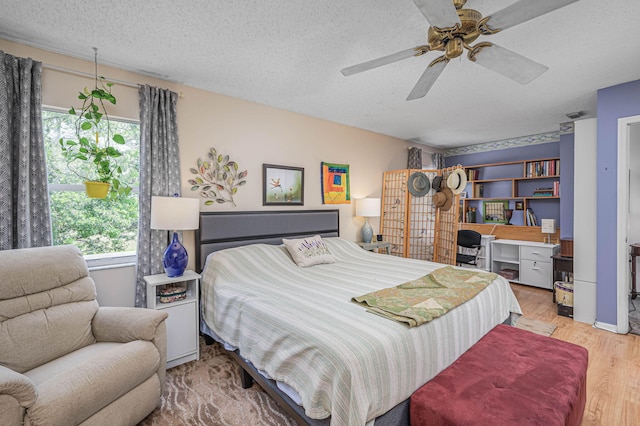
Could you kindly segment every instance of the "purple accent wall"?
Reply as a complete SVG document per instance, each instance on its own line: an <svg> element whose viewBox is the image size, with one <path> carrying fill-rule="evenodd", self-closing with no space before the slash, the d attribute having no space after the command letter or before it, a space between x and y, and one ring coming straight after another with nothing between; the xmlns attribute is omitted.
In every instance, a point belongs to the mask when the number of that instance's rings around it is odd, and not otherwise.
<svg viewBox="0 0 640 426"><path fill-rule="evenodd" d="M560 175L560 221L562 225L560 229L560 238L573 238L574 232L574 223L573 219L574 213L574 133L570 134L564 134L560 135L560 156L561 160Z"/></svg>
<svg viewBox="0 0 640 426"><path fill-rule="evenodd" d="M459 164L466 166L481 164L538 159L538 158L561 157L561 174L564 169L565 158L561 156L561 143L551 142L550 143L531 145L498 150L466 154L445 157L445 166L450 167ZM561 189L561 204L554 200L531 200L529 204L538 219L545 218L555 219L557 224L563 233L562 199L563 194ZM521 165L508 165L483 170L480 179L492 179L504 177L511 177L517 174L521 174L523 170ZM485 197L492 197L492 192L503 194L510 191L499 190L500 182L485 184ZM512 225L524 225L524 212L514 210L513 217L511 221ZM540 186L540 182L529 183L522 181L519 188L521 193L532 192L535 186ZM573 228L573 196L571 191L570 204L571 228ZM482 202L472 202L472 205L481 210ZM571 168L571 174L573 174L573 150L570 154ZM515 209L515 204L513 200L509 202L509 208ZM477 214L477 223L482 223L482 216ZM470 191L470 183L466 190ZM570 135L572 142L574 135Z"/></svg>
<svg viewBox="0 0 640 426"><path fill-rule="evenodd" d="M600 322L610 324L617 324L617 275L616 264L617 242L617 152L618 118L640 115L640 80L601 89L597 93L597 247L596 319Z"/></svg>

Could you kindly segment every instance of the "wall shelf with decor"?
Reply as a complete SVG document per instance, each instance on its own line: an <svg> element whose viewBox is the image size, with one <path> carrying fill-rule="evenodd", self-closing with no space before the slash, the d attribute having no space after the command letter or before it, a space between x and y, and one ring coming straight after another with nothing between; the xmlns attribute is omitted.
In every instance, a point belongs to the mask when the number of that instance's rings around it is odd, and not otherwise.
<svg viewBox="0 0 640 426"><path fill-rule="evenodd" d="M464 166L468 181L465 191L466 197L461 198L461 212L465 212L462 216L462 223L493 224L503 224L508 221L510 225L527 226L538 226L542 218L555 219L559 224L560 212L560 159L556 157L548 158L502 162ZM485 203L497 204L504 203L512 213L511 219L493 215L487 218L484 214L487 210ZM477 213L471 216L465 213L473 210ZM475 215L475 222L469 221Z"/></svg>

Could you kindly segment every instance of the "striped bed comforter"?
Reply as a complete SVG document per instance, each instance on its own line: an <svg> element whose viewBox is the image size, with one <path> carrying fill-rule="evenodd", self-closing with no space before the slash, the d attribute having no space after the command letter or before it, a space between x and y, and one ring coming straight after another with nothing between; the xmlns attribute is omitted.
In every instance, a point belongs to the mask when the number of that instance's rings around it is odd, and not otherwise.
<svg viewBox="0 0 640 426"><path fill-rule="evenodd" d="M238 348L243 357L272 378L286 383L299 393L307 416L318 419L331 416L331 425L362 425L394 407L450 364L496 325L508 318L511 312L522 313L507 281L500 276L474 298L441 317L418 327L411 328L367 312L365 308L351 301L352 297L403 283L425 275L442 266L436 263L366 252L350 241L327 237L326 242L337 262L302 268L295 266L285 247L259 244L224 250L211 254L203 274L201 303L204 322L225 342Z"/></svg>

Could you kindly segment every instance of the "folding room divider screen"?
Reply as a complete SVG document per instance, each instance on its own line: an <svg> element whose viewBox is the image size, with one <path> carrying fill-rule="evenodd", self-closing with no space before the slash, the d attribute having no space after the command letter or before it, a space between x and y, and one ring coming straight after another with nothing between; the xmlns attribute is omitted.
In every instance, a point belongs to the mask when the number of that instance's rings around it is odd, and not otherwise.
<svg viewBox="0 0 640 426"><path fill-rule="evenodd" d="M455 264L455 255L457 247L457 233L459 221L459 195L453 195L451 207L447 210L437 208L433 201L433 196L437 191L432 187L424 196L416 196L409 191L408 180L413 173L424 173L432 184L436 176L441 176L445 183L451 171L461 167L457 166L449 168L436 170L406 169L385 172L383 178L381 229L384 240L391 243L391 255L427 260L448 264Z"/></svg>

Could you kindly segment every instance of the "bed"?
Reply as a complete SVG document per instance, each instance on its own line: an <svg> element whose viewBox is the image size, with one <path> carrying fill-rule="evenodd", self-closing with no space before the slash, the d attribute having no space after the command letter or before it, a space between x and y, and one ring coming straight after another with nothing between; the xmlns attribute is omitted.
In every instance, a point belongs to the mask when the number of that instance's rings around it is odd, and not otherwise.
<svg viewBox="0 0 640 426"><path fill-rule="evenodd" d="M376 425L408 423L408 399L413 392L449 365L497 324L509 321L511 315L522 313L506 279L498 277L474 298L441 317L420 326L411 328L371 313L350 298L375 290L391 287L424 275L444 266L436 263L368 252L361 249L354 243L338 237L338 210L304 211L201 213L201 229L197 233L197 262L202 269L201 306L201 332L225 344L242 368L244 379L253 378L300 424L364 425L374 419ZM320 234L336 262L300 268L293 261L286 248L281 245L282 238L299 238Z"/></svg>

